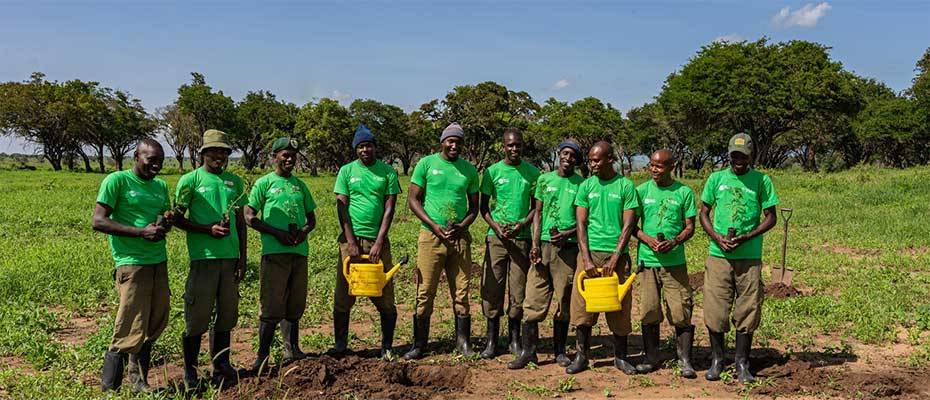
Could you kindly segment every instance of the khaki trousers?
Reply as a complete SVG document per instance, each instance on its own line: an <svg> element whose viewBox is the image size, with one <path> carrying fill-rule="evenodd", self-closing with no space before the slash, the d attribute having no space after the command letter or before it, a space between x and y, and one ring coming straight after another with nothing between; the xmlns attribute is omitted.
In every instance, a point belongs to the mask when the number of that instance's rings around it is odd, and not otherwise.
<svg viewBox="0 0 930 400"><path fill-rule="evenodd" d="M298 254L288 253L266 255L262 256L260 278L260 320L265 322L276 323L284 319L291 321L299 320L305 311L307 299L308 275L307 257Z"/></svg>
<svg viewBox="0 0 930 400"><path fill-rule="evenodd" d="M621 302L621 311L604 313L609 328L613 334L621 336L628 336L632 331L631 315L632 301L632 287ZM572 325L592 326L596 324L599 313L588 313L585 308L585 300L580 294L578 285L573 285L571 299L571 319ZM621 284L629 276L631 263L631 259L628 253L620 256L616 269ZM612 253L591 251L591 256L596 266L601 266L611 257ZM584 271L584 263L579 253L574 279Z"/></svg>
<svg viewBox="0 0 930 400"><path fill-rule="evenodd" d="M337 276L334 297L334 312L350 312L356 301L356 296L349 295L349 290L348 283L343 270L343 261L348 255L348 245L344 236L341 235L338 240ZM385 313L392 314L396 313L393 279L386 283L382 291L382 297L369 297L370 300L380 313ZM390 242L385 240L381 252L380 258L386 272L393 267L393 263L390 248ZM365 238L356 238L362 254L368 254L375 241Z"/></svg>
<svg viewBox="0 0 930 400"><path fill-rule="evenodd" d="M132 354L138 353L144 342L154 342L166 328L170 309L170 294L166 262L147 265L121 265L114 272L115 288L119 295L119 305L109 351L114 352Z"/></svg>
<svg viewBox="0 0 930 400"><path fill-rule="evenodd" d="M660 324L666 316L673 326L680 327L690 326L693 308L693 302L692 289L689 284L687 267L683 264L676 266L651 268L647 267L638 276L641 291L640 296L640 310L642 314L641 320L642 324Z"/></svg>
<svg viewBox="0 0 930 400"><path fill-rule="evenodd" d="M761 260L731 260L712 256L707 258L704 287L704 317L705 323L709 330L720 333L728 332L730 328L730 314L732 309L732 322L739 333L753 333L758 327L761 320L762 306L764 295L761 278Z"/></svg>
<svg viewBox="0 0 930 400"><path fill-rule="evenodd" d="M524 240L502 240L495 236L488 236L486 242L486 254L481 283L482 310L486 318L498 318L504 314L504 296L506 291L508 299L507 304L507 314L510 319L521 319L523 315L523 303L526 296L527 274L530 265L528 256L530 243Z"/></svg>
<svg viewBox="0 0 930 400"><path fill-rule="evenodd" d="M573 243L566 243L564 247L557 247L548 242L543 242L541 249L541 264L530 268L527 274L526 295L523 305L524 313L524 322L539 322L544 320L548 313L551 301L555 306L554 321L569 322L570 308L574 274L576 268L578 256L578 245Z"/></svg>
<svg viewBox="0 0 930 400"><path fill-rule="evenodd" d="M417 267L418 281L416 316L420 317L431 316L441 273L445 272L451 297L453 301L454 313L458 316L466 316L470 314L468 298L469 288L469 277L471 269L471 235L467 232L464 237L453 241L445 241L438 238L430 231L421 230L418 240Z"/></svg>
<svg viewBox="0 0 930 400"><path fill-rule="evenodd" d="M235 278L238 259L208 259L191 261L190 268L185 287L184 298L185 302L184 311L186 328L185 336L199 336L207 332L212 320L214 332L225 332L230 331L237 325L239 296L238 285Z"/></svg>

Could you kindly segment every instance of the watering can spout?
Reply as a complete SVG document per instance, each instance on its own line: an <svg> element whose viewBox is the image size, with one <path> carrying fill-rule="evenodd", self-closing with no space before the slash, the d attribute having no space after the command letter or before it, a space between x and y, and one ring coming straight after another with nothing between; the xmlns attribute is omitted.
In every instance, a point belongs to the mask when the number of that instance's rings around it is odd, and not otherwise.
<svg viewBox="0 0 930 400"><path fill-rule="evenodd" d="M398 263L393 266L388 272L386 272L385 282L390 281L392 278L394 276L401 266L406 265L409 260L409 256L404 255Z"/></svg>

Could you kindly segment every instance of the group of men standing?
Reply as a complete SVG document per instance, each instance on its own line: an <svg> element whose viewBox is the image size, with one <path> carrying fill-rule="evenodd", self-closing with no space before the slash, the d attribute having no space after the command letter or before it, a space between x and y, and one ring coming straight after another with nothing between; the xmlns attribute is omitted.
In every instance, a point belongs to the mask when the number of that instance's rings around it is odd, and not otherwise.
<svg viewBox="0 0 930 400"><path fill-rule="evenodd" d="M614 340L615 366L626 374L645 373L658 369L659 326L665 315L674 326L682 377L697 376L689 361L695 326L691 325L692 302L683 245L693 235L696 212L694 192L671 177L676 162L671 152L662 149L651 156L649 168L653 179L636 188L631 181L614 170L614 151L608 142L598 142L586 152L570 140L558 145L558 168L545 174L521 158L524 143L520 130L505 130L502 140L505 159L486 168L480 180L477 169L462 157L466 134L459 124L450 124L440 135L440 152L421 158L412 174L406 203L421 223L418 241L413 342L403 359L419 359L427 353L431 317L441 275L445 273L455 315L456 351L473 356L469 299L472 237L468 229L480 214L489 226L480 290L488 343L479 356L492 359L503 352L498 348L502 316L508 317L508 350L515 356L507 368L520 369L538 361L539 328L554 303L553 342L555 361L572 374L588 369L591 334L599 314L586 312L585 302L574 282L580 273L590 277L618 275L621 281L633 271L628 246L631 236L639 239L638 261L645 269L640 278L644 360L635 367L628 357L632 295L624 296L621 311L604 313ZM116 267L114 278L120 301L112 342L104 358L102 389L118 390L126 363L134 391L150 390L147 381L152 345L167 325L169 301L165 236L173 225L186 231L190 265L184 296L184 380L189 389L201 386L196 364L203 335L209 331L213 382L231 384L244 374L259 374L267 365L273 336L280 326L287 362L307 356L299 348L298 322L306 307L308 235L316 225L315 201L304 183L292 174L298 155L298 143L288 138L277 139L271 147L275 170L257 180L251 188L226 168L231 149L222 132L210 129L204 135L201 167L180 177L172 207L166 182L156 177L165 159L159 143L146 139L137 146L133 170L112 173L102 182L93 219L93 229L107 233ZM705 378L719 380L731 308L736 329L736 367L740 382L752 381L747 362L752 335L761 318L761 235L774 226L776 198L770 178L750 167L752 144L748 135L738 134L730 140L731 168L711 174L701 196L700 223L712 240L705 285L705 318L712 344L712 364ZM389 233L400 188L396 171L376 157L374 135L363 125L357 129L352 144L358 159L340 168L334 189L340 228L333 313L334 355L348 351L349 313L355 302L341 267L344 259L365 257L390 269L392 260ZM238 285L246 272L246 225L261 233L259 349L252 367L236 371L229 362L230 337L238 316ZM388 282L381 297L370 298L381 316L381 356L390 356L397 317L393 283ZM576 326L576 351L573 359L565 353L569 324ZM591 174L586 180L576 170L586 161Z"/></svg>

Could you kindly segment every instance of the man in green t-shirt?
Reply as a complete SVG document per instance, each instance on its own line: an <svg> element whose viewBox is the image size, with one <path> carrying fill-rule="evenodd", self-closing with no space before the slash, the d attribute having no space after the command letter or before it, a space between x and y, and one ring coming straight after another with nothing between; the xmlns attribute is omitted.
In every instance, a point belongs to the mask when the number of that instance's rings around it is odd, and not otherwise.
<svg viewBox="0 0 930 400"><path fill-rule="evenodd" d="M730 312L736 326L735 363L738 380L742 383L755 381L748 366L753 332L761 322L761 309L764 295L761 278L762 235L776 225L777 219L775 208L779 202L770 178L751 167L753 146L751 137L744 133L739 133L730 138L728 148L730 168L715 172L706 180L701 196L700 223L710 237L710 254L707 260L704 288L704 319L710 336L712 363L705 375L707 380L718 380L724 367L725 335L730 330ZM714 215L711 221L711 208Z"/></svg>
<svg viewBox="0 0 930 400"><path fill-rule="evenodd" d="M577 262L578 249L575 234L576 230L575 215L573 204L578 188L584 179L574 171L582 156L581 149L573 142L564 142L558 146L559 165L557 169L542 175L538 178L534 192L534 208L532 230L532 245L530 253L531 266L527 272L526 293L523 305L524 313L523 323L524 329L522 351L520 356L507 365L511 369L520 369L537 362L538 325L548 314L550 303L554 299L555 309L553 320L553 354L557 363L564 368L572 362L565 354L565 345L568 334L572 280Z"/></svg>
<svg viewBox="0 0 930 400"><path fill-rule="evenodd" d="M393 219L397 196L400 192L397 174L393 168L376 157L374 136L365 125L359 125L355 133L353 143L358 159L340 168L334 187L337 212L342 232L338 239L339 254L336 266L337 272L333 316L335 343L332 353L339 354L347 351L350 311L356 300L349 292L348 283L343 270L343 263L346 258L359 261L361 256L367 255L369 259L360 261L373 263L382 262L386 271L393 267L388 233ZM394 284L389 280L382 290L382 296L370 298L380 315L382 337L381 346L381 357L390 357L397 315L394 299Z"/></svg>
<svg viewBox="0 0 930 400"><path fill-rule="evenodd" d="M307 237L316 224L314 199L304 182L292 174L298 155L298 143L294 140L284 137L277 140L271 145L275 170L258 179L253 186L244 213L246 223L261 234L262 250L260 281L260 300L259 347L256 360L247 372L253 374L268 370L267 362L276 325L280 324L281 332L284 339L284 363L301 359L307 356L299 349L299 320L306 309L308 277L308 248Z"/></svg>
<svg viewBox="0 0 930 400"><path fill-rule="evenodd" d="M161 144L152 139L142 139L135 148L133 170L114 172L107 176L100 185L93 214L92 228L107 235L115 265L114 276L119 297L119 304L110 345L104 357L101 387L103 391L118 390L121 385L127 358L130 363L129 376L134 392L148 391L147 374L150 367L152 345L166 328L170 309L165 236L171 224L160 217L169 210L170 202L167 184L156 176L163 166L164 154Z"/></svg>
<svg viewBox="0 0 930 400"><path fill-rule="evenodd" d="M186 328L182 340L184 360L184 381L188 388L198 387L197 365L202 336L212 326L209 337L211 358L213 366L212 378L215 383L230 385L238 378L229 360L231 332L238 322L239 282L244 276L247 258L247 234L241 209L246 203L244 183L241 178L225 169L232 150L223 131L211 129L204 133L200 153L203 161L202 166L182 176L178 181L175 198L175 225L186 231L190 266L184 293L184 309Z"/></svg>
<svg viewBox="0 0 930 400"><path fill-rule="evenodd" d="M663 149L653 153L650 158L649 169L652 179L638 186L637 195L641 206L638 213L643 226L635 232L639 242L637 256L639 263L647 268L639 275L641 292L640 305L644 359L636 368L639 373L647 373L659 368L659 356L660 324L664 317L662 309L664 305L669 322L675 327L680 376L690 379L695 378L696 373L691 365L690 360L694 329L691 320L693 306L692 291L689 282L684 243L693 236L697 211L693 189L674 180L672 173L676 165L676 161L671 151Z"/></svg>
<svg viewBox="0 0 930 400"><path fill-rule="evenodd" d="M479 180L475 167L459 156L464 144L464 131L456 122L444 129L440 138L441 152L421 158L414 169L408 194L408 206L421 222L421 229L418 239L416 312L413 323L414 343L410 350L404 355L405 359L419 359L425 354L429 336L430 319L441 273L445 272L454 306L456 338L456 350L465 355L472 355L470 340L469 278L471 267L471 236L468 229L477 217Z"/></svg>
<svg viewBox="0 0 930 400"><path fill-rule="evenodd" d="M628 243L635 226L638 203L633 182L614 171L615 157L612 146L608 142L600 141L589 150L588 161L592 175L580 185L575 199L580 268L576 268L575 280L583 272L587 277L612 276L615 272L622 283L630 273L631 262L628 250ZM571 319L576 328L577 354L565 371L571 375L588 369L591 332L598 319L598 313L587 312L584 298L581 294L576 284L571 291ZM622 310L604 314L614 339L615 367L627 374L636 374L636 369L628 360L628 335L632 331L631 318L632 294L628 292L621 301Z"/></svg>
<svg viewBox="0 0 930 400"><path fill-rule="evenodd" d="M490 359L496 357L500 318L504 313L504 294L508 294L507 308L509 348L513 356L521 354L520 337L521 329L520 324L523 314L522 304L525 298L526 276L529 266L530 229L533 213L532 193L539 175L539 170L521 159L523 146L523 136L519 130L511 128L505 131L502 139L505 158L485 169L480 186L480 213L489 226L486 242L485 259L481 282L482 309L487 321L487 346L480 356ZM490 204L491 198L496 202L492 210Z"/></svg>

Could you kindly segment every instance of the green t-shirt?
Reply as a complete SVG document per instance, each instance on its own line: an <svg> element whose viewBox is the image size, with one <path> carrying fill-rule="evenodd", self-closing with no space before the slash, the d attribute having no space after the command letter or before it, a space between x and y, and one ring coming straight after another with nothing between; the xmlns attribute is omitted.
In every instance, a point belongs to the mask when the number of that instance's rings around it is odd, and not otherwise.
<svg viewBox="0 0 930 400"><path fill-rule="evenodd" d="M370 239L376 239L384 214L384 203L386 195L394 195L400 193L400 189L397 174L393 168L378 159L372 166L365 166L359 159L340 168L335 182L334 193L348 196L349 200L348 212L352 225L353 234L358 237Z"/></svg>
<svg viewBox="0 0 930 400"><path fill-rule="evenodd" d="M126 226L141 228L155 222L158 216L170 209L170 199L166 182L158 177L147 181L138 177L130 169L109 174L102 182L95 202L108 206L112 209L110 219ZM132 237L108 235L108 239L114 261L117 267L124 265L145 265L161 263L167 260L166 241L153 242L140 237Z"/></svg>
<svg viewBox="0 0 930 400"><path fill-rule="evenodd" d="M590 251L607 252L615 252L623 226L623 212L627 210L635 210L639 206L633 183L627 178L619 174L609 180L603 180L595 175L588 178L580 185L575 200L575 205L588 209L588 223L587 227L588 245ZM625 254L628 252L628 248L624 248L621 253Z"/></svg>
<svg viewBox="0 0 930 400"><path fill-rule="evenodd" d="M737 175L728 168L711 174L704 186L701 201L714 208L713 223L714 230L721 235L726 235L729 227L736 227L736 235L748 233L760 225L760 218L764 209L778 205L779 201L770 177L752 168L743 175ZM739 245L736 249L728 253L723 252L714 241L710 240L710 255L730 259L761 259L763 240L761 235Z"/></svg>
<svg viewBox="0 0 930 400"><path fill-rule="evenodd" d="M495 202L490 214L494 220L501 224L517 222L525 219L529 211L535 186L540 174L539 169L522 160L518 166L512 166L507 164L502 160L486 168L483 174L480 187L480 192L493 198ZM531 227L529 223L517 234L516 238L522 240L529 240L531 236ZM488 235L495 236L493 230L489 228Z"/></svg>
<svg viewBox="0 0 930 400"><path fill-rule="evenodd" d="M643 232L656 238L658 233L662 232L667 240L671 240L685 229L685 220L696 216L697 212L694 192L691 188L676 181L666 187L659 187L654 180L650 180L637 187L637 195L641 206L638 211ZM666 267L686 264L685 247L682 243L666 253L656 253L643 242L639 242L637 259L649 267Z"/></svg>
<svg viewBox="0 0 930 400"><path fill-rule="evenodd" d="M202 167L185 174L179 179L176 189L175 204L187 208L188 218L194 223L206 225L218 223L231 203L235 201L235 206L240 207L246 205L247 200L243 194L245 189L243 181L237 176L227 171L216 174L210 173ZM223 238L213 238L210 234L195 232L186 232L186 239L190 260L219 259L239 259L239 242L238 233L235 221L235 210L231 210L229 215L230 223L230 234Z"/></svg>
<svg viewBox="0 0 930 400"><path fill-rule="evenodd" d="M256 181L249 195L248 206L260 213L262 220L272 227L286 232L290 223L296 224L300 230L306 223L306 214L314 210L316 205L312 196L306 185L300 179L293 175L286 178L271 172L260 178ZM288 246L278 241L273 235L261 233L262 255L288 253L308 256L308 246L307 240L295 246Z"/></svg>
<svg viewBox="0 0 930 400"><path fill-rule="evenodd" d="M572 229L576 224L576 216L574 206L574 202L577 191L584 178L577 174L567 177L560 177L557 171L552 171L539 176L535 189L534 198L542 201L541 220L541 234L540 239L548 242L551 238L549 231L552 226L556 226L561 231ZM577 238L573 236L566 240L571 243L577 243Z"/></svg>
<svg viewBox="0 0 930 400"><path fill-rule="evenodd" d="M424 209L431 220L441 226L446 226L447 220L451 218L457 223L464 219L468 209L468 195L477 193L479 188L479 182L476 168L466 160L459 158L452 162L445 160L439 152L422 158L417 164L411 177L411 183L415 184L424 190ZM421 226L424 230L429 228L423 222Z"/></svg>

